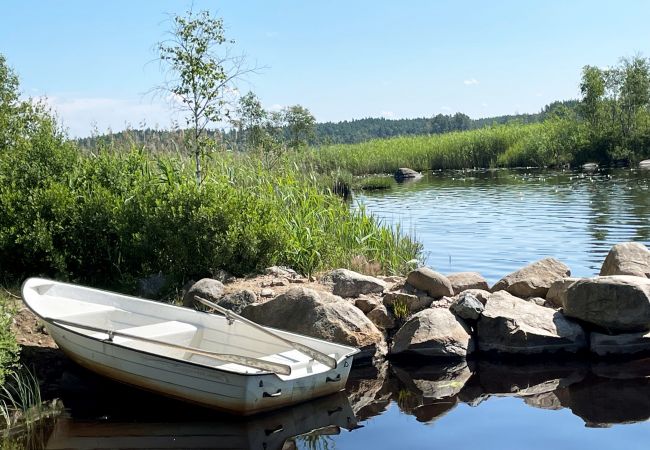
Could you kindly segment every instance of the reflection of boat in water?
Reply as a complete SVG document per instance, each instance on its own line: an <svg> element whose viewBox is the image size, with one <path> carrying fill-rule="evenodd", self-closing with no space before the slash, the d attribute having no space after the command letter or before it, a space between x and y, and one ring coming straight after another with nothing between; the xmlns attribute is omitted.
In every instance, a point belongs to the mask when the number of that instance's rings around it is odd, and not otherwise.
<svg viewBox="0 0 650 450"><path fill-rule="evenodd" d="M316 400L248 418L223 417L223 419L204 422L154 422L148 423L116 422L87 422L64 418L59 419L47 443L46 449L114 449L118 448L141 449L261 449L270 450L291 447L290 442L295 438L310 443L334 434L339 434L341 428L350 429L356 428L356 419L346 396L341 392Z"/></svg>
<svg viewBox="0 0 650 450"><path fill-rule="evenodd" d="M174 398L213 408L244 415L248 415L297 403L342 390L345 386L356 349L334 343L260 326L202 298L196 299L224 313L225 317L109 292L37 278L30 278L24 283L22 291L25 304L44 322L48 332L64 352L77 363L106 377Z"/></svg>

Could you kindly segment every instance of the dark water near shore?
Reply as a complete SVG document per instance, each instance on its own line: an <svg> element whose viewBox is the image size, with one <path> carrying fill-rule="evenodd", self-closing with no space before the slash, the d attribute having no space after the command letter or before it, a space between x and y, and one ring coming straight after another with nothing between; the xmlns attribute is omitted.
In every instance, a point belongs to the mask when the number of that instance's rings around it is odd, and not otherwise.
<svg viewBox="0 0 650 450"><path fill-rule="evenodd" d="M580 448L595 449L646 449L650 438L650 357L629 362L610 363L579 361L515 363L478 361L446 365L436 364L414 367L385 364L379 367L354 368L345 392L303 404L250 418L240 419L193 407L112 383L79 369L65 375L62 381L63 402L68 409L42 436L42 441L33 447L50 449L179 448L330 449L362 448L385 449L405 448L510 449Z"/></svg>
<svg viewBox="0 0 650 450"><path fill-rule="evenodd" d="M615 170L598 171L594 174L536 170L450 171L429 173L421 180L402 184L389 191L359 195L356 199L376 216L391 224L399 223L404 231L413 233L424 246L427 264L441 272L478 271L491 283L526 264L547 256L557 257L569 266L575 276L595 276L612 244L627 241L638 241L650 246L650 170Z"/></svg>

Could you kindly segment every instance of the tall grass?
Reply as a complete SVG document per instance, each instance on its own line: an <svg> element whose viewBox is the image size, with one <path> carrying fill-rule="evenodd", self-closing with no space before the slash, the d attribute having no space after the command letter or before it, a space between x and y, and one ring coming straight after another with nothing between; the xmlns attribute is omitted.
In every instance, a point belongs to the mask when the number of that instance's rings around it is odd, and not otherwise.
<svg viewBox="0 0 650 450"><path fill-rule="evenodd" d="M443 169L455 169L530 166L559 166L567 164L580 164L588 160L601 161L604 157L590 140L590 131L587 124L571 118L553 117L541 123L525 124L514 123L467 131L449 133L438 135L400 137L388 139L378 139L351 145L334 145L311 149L293 157L307 170L313 170L320 173L329 173L335 171L347 171L354 175L392 173L400 167L407 167L420 171Z"/></svg>
<svg viewBox="0 0 650 450"><path fill-rule="evenodd" d="M12 317L15 309L12 305L12 300L2 287L0 287L0 386L2 386L8 373L11 373L17 364L19 352L19 346L14 335L11 330Z"/></svg>

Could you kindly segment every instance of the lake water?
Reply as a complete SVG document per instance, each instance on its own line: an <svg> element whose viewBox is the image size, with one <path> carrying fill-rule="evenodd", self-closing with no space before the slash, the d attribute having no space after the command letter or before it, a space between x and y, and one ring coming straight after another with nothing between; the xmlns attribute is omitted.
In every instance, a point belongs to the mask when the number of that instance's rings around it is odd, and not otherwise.
<svg viewBox="0 0 650 450"><path fill-rule="evenodd" d="M65 415L58 418L33 448L64 449L227 449L365 449L499 449L508 450L557 448L614 449L634 450L647 448L650 436L650 357L636 361L605 364L586 360L525 363L474 361L449 365L435 364L413 367L389 365L353 369L346 392L247 419L238 419L190 406L115 384L80 370L63 381L63 401L68 409Z"/></svg>
<svg viewBox="0 0 650 450"><path fill-rule="evenodd" d="M593 173L521 170L450 171L429 173L422 180L401 184L392 190L360 195L355 199L385 223L399 224L423 243L427 265L441 272L479 271L491 283L526 264L548 256L556 257L569 266L575 276L597 276L603 260L613 244L628 241L637 241L650 245L650 170L617 170Z"/></svg>
<svg viewBox="0 0 650 450"><path fill-rule="evenodd" d="M414 368L385 363L379 367L354 368L345 393L248 419L237 419L166 400L105 381L79 369L62 374L61 391L67 412L28 447L56 449L163 448L345 449L350 448L391 449L503 449L647 449L650 441L650 358L606 363L581 359L561 360L551 357L537 362L474 361L452 364L427 362ZM627 170L586 174L570 172L495 171L434 173L417 182L400 185L394 190L358 197L369 210L390 223L401 223L404 229L413 231L424 245L428 264L443 272L478 270L491 282L529 262L551 255L569 264L576 276L596 275L607 252L613 243L634 240L650 245L650 172Z"/></svg>

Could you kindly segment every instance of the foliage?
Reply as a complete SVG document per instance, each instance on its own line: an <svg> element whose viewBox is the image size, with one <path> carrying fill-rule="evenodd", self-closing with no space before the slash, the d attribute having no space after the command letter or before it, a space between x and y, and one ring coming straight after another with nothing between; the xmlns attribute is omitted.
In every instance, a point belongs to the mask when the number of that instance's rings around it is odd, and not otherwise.
<svg viewBox="0 0 650 450"><path fill-rule="evenodd" d="M395 179L391 176L367 176L359 179L356 184L360 189L365 190L378 190L391 189L395 184Z"/></svg>
<svg viewBox="0 0 650 450"><path fill-rule="evenodd" d="M392 306L394 316L399 320L406 320L410 314L410 309L406 301L402 300L396 300Z"/></svg>
<svg viewBox="0 0 650 450"><path fill-rule="evenodd" d="M192 146L195 159L197 184L201 183L201 155L205 130L208 125L229 117L230 113L228 108L234 80L251 71L244 68L244 56L233 56L227 45L235 42L226 38L222 18L213 18L207 10L195 14L190 9L185 17L177 16L173 17L173 26L170 40L157 44L161 63L166 66L171 78L162 89L171 94L171 100L180 105L181 109L187 113L186 121L192 130Z"/></svg>
<svg viewBox="0 0 650 450"><path fill-rule="evenodd" d="M9 296L4 293L4 291L0 290L0 386L3 385L5 378L15 367L18 361L18 357L20 349L15 336L11 331L11 327L13 312L11 305Z"/></svg>

